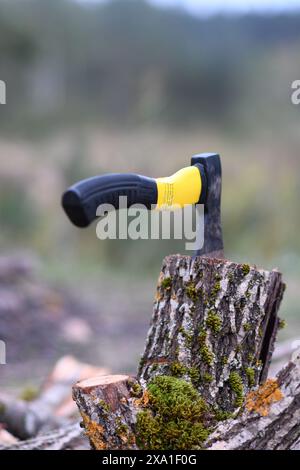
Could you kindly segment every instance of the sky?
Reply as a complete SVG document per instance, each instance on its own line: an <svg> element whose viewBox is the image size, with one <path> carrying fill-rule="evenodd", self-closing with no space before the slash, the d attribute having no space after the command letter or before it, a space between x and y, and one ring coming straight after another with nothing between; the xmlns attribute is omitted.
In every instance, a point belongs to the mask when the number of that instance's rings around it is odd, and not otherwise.
<svg viewBox="0 0 300 470"><path fill-rule="evenodd" d="M167 7L170 6L176 6L187 10L192 13L205 15L220 12L247 12L251 11L260 12L271 12L286 11L295 9L300 10L300 0L222 0L148 0L151 3L158 5ZM94 3L102 0L79 0L84 3Z"/></svg>

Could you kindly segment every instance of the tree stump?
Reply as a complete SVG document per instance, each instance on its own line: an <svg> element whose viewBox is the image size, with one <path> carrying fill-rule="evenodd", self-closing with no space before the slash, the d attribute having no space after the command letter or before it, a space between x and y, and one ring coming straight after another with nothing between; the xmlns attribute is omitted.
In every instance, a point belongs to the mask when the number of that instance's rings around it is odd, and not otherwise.
<svg viewBox="0 0 300 470"><path fill-rule="evenodd" d="M124 375L109 375L96 377L80 382L73 388L73 398L76 402L83 419L82 423L93 449L102 450L107 449L111 450L118 449L136 449L135 440L134 427L136 415L138 408L135 404L136 400L136 395L141 389L136 380Z"/></svg>
<svg viewBox="0 0 300 470"><path fill-rule="evenodd" d="M284 290L281 275L278 271L266 271L247 264L238 264L226 260L174 255L165 258L159 278L151 323L136 379L125 376L107 376L105 384L101 378L79 383L73 389L73 395L83 418L83 425L94 449L118 449L159 448L161 444L167 448L202 448L207 437L217 426L218 420L234 416L243 405L247 394L266 379L279 323L278 311ZM159 426L162 421L167 430L161 439ZM141 435L141 428L149 430L149 438ZM182 411L179 406L180 399L185 401L186 410ZM167 406L159 407L158 399L166 400ZM162 386L167 387L168 393L164 398ZM169 407L174 408L174 417L168 412ZM184 433L187 437L186 443L180 438ZM175 395L184 392L177 400Z"/></svg>
<svg viewBox="0 0 300 470"><path fill-rule="evenodd" d="M280 272L259 270L246 264L238 264L225 260L171 256L164 260L158 284L152 320L138 374L139 379L145 386L155 375L177 375L191 381L205 399L227 411L232 411L237 405L242 403L242 396L266 378L278 327L279 320L277 315L284 288ZM234 390L240 382L240 391ZM232 382L236 382L236 387L232 387Z"/></svg>

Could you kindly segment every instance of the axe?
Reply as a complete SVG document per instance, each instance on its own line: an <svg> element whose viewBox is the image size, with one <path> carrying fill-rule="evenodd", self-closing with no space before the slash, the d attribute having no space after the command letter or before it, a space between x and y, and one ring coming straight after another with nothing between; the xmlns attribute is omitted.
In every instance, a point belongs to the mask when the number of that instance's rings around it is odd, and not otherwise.
<svg viewBox="0 0 300 470"><path fill-rule="evenodd" d="M62 198L62 205L68 217L73 224L79 227L86 227L97 218L96 214L98 206L102 204L110 204L117 209L119 208L119 196L127 196L127 207L136 204L142 204L149 208L162 209L195 204L204 204L204 245L195 252L195 256L202 256L214 258L223 258L223 246L220 209L221 197L221 168L220 155L213 153L204 153L193 156L191 160L191 165L180 170L171 176L156 179L130 173L126 174L116 173L100 175L79 181L66 190Z"/></svg>

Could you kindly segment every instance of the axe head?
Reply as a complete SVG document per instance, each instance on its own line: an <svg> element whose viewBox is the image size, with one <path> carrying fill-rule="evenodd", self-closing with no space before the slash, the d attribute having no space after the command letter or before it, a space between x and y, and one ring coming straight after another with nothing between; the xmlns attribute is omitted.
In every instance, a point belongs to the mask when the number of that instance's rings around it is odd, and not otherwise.
<svg viewBox="0 0 300 470"><path fill-rule="evenodd" d="M206 190L201 195L200 203L204 204L204 243L202 248L196 251L194 256L201 256L213 258L224 258L223 247L223 243L221 223L221 180L222 180L220 156L215 153L204 153L202 154L194 155L191 160L191 165L202 165L203 169L203 175L206 180L205 185Z"/></svg>

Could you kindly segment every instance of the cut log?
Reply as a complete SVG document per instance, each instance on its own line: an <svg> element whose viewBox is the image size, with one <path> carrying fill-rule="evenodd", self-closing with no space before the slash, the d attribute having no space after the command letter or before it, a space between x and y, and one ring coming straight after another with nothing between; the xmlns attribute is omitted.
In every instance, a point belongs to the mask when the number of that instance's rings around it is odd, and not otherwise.
<svg viewBox="0 0 300 470"><path fill-rule="evenodd" d="M72 400L71 393L71 386L78 380L82 380L92 375L99 375L107 373L107 369L96 367L80 362L71 356L64 356L56 363L54 368L43 386L39 395L36 399L29 401L22 400L6 394L0 394L0 423L4 424L5 428L15 436L21 439L27 439L35 436L39 433L54 429L67 423L69 418L75 417L77 411L76 406Z"/></svg>
<svg viewBox="0 0 300 470"><path fill-rule="evenodd" d="M218 259L195 258L176 255L167 257L164 261L158 284L152 319L136 380L127 376L109 376L81 382L73 388L73 395L83 419L83 425L94 449L136 449L139 442L143 448L151 448L151 439L141 438L141 428L146 434L150 422L156 449L160 442L160 431L169 424L165 421L167 407L159 407L157 399L164 400L161 387L165 386L175 402L177 415L174 419L167 413L171 423L164 438L175 439L178 450L188 448L181 438L183 428L187 435L194 430L193 439L186 439L190 446L202 447L202 441L195 444L195 436L200 436L203 441L218 419L223 419L243 406L247 394L266 379L279 323L278 312L285 286L278 271L267 271L251 266ZM189 408L186 412L180 411L180 402L176 403L177 394L181 389L183 402L188 394ZM194 408L201 418L201 422L195 422L192 412ZM186 419L188 414L191 420L191 429ZM141 395L138 399L134 398L136 391ZM152 394L154 389L157 394L154 400ZM161 410L165 414L157 417Z"/></svg>
<svg viewBox="0 0 300 470"><path fill-rule="evenodd" d="M269 379L257 392L252 392L248 397L246 404L246 409L242 415L234 420L229 420L220 424L211 436L206 444L206 448L210 450L300 450L300 349L294 353L292 358L288 365L278 373L276 380L273 381Z"/></svg>
<svg viewBox="0 0 300 470"><path fill-rule="evenodd" d="M14 436L4 429L0 427L0 446L7 447L15 444L19 441Z"/></svg>
<svg viewBox="0 0 300 470"><path fill-rule="evenodd" d="M135 442L134 426L138 409L138 402L136 398L137 391L141 388L133 378L123 375L110 375L97 377L80 382L73 387L73 397L78 407L83 420L82 424L90 441L92 448L99 450L110 449L108 450L121 449L137 449Z"/></svg>
<svg viewBox="0 0 300 470"><path fill-rule="evenodd" d="M40 401L40 400L29 402L23 400L17 399L13 396L1 394L0 399L0 422L3 423L7 430L15 436L21 439L26 439L35 436L40 431L46 423L51 429L59 426L63 423L62 420L52 415L52 408Z"/></svg>
<svg viewBox="0 0 300 470"><path fill-rule="evenodd" d="M34 438L19 442L13 445L7 446L0 446L0 450L88 450L89 448L88 440L84 435L78 423L74 424L69 424L47 433L38 436Z"/></svg>
<svg viewBox="0 0 300 470"><path fill-rule="evenodd" d="M245 264L241 265L225 260L177 256L168 256L164 261L159 279L152 320L138 374L138 378L145 387L155 375L178 375L191 382L210 404L216 405L226 411L233 411L237 405L242 405L242 396L266 378L279 322L277 314L284 289L280 273L276 271L265 271Z"/></svg>

